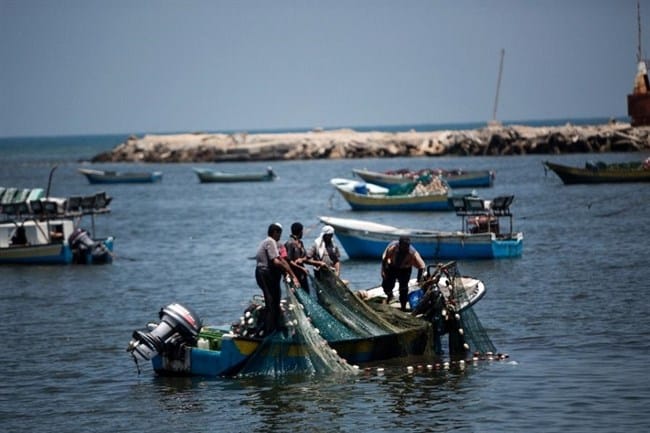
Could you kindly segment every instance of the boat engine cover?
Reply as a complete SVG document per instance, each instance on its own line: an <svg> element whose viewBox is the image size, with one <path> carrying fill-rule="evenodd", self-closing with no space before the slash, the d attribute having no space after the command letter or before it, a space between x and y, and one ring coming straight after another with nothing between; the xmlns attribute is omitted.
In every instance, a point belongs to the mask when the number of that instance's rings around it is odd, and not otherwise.
<svg viewBox="0 0 650 433"><path fill-rule="evenodd" d="M160 318L160 322L152 331L135 331L127 349L138 360L150 360L163 350L166 343L169 342L176 334L182 338L174 338L175 344L187 343L194 344L202 326L202 322L196 313L190 308L175 303L162 308L159 313Z"/></svg>

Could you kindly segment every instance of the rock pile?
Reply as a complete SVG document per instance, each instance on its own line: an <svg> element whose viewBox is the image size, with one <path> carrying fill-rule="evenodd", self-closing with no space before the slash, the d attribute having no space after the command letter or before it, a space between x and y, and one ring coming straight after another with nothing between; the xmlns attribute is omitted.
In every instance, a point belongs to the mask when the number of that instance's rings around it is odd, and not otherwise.
<svg viewBox="0 0 650 433"><path fill-rule="evenodd" d="M628 123L611 122L603 125L576 126L569 124L557 127L493 126L472 130L453 130L422 132L413 131L403 132L359 132L347 129L333 130L318 129L300 133L222 134L198 133L188 134L132 136L112 150L95 156L92 162L153 162L157 163L292 160L455 155L459 156L545 154L650 151L650 128L631 127Z"/></svg>

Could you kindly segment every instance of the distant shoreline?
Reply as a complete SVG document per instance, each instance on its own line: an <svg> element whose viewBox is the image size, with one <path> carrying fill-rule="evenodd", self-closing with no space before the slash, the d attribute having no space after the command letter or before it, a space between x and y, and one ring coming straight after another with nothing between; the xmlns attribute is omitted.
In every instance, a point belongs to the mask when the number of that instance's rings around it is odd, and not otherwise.
<svg viewBox="0 0 650 433"><path fill-rule="evenodd" d="M250 133L194 133L145 135L141 137L131 136L113 149L93 157L91 162L140 162L163 163L196 162L257 161L331 159L347 159L377 157L458 156L583 153L632 152L650 150L650 128L631 127L629 123L612 121L604 124L547 126L503 125L498 124L475 129L422 131L359 131L351 129L326 130L319 128L304 132Z"/></svg>

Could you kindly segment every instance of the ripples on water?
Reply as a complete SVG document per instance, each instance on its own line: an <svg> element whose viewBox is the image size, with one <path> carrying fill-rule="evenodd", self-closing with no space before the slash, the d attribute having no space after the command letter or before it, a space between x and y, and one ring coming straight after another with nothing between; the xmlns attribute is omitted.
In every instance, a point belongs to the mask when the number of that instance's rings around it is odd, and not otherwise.
<svg viewBox="0 0 650 433"><path fill-rule="evenodd" d="M100 234L116 235L117 261L109 267L2 267L0 301L4 341L0 362L4 370L0 393L0 425L3 431L241 431L388 432L457 431L461 432L524 431L648 431L650 424L644 414L650 401L650 388L647 376L650 324L648 304L644 300L650 278L647 235L650 194L647 184L564 187L552 173L545 176L539 156L514 157L281 162L272 164L280 179L266 184L200 185L188 164L152 166L165 172L161 185L90 186L76 171L77 163L64 161L54 174L54 195L90 194L105 188L114 198L111 215L97 220ZM428 360L404 360L382 363L386 373L378 377L374 368L355 377L256 378L237 380L156 377L147 363L139 376L125 349L132 331L157 318L159 308L177 300L196 309L207 324L222 325L237 319L251 296L259 294L253 278L253 255L270 222L279 220L287 229L295 219L305 223L309 243L318 234L318 215L355 217L402 226L453 229L461 227L454 214L352 213L326 182L332 177L350 177L352 168L388 169L433 166L495 169L497 173L495 188L478 191L488 197L514 192L515 226L525 232L524 256L516 260L460 262L461 272L484 279L489 292L474 309L499 350L510 354L509 361L468 365L464 371L429 371L424 369L408 375L404 366L423 364ZM0 184L25 187L44 186L50 166L28 159L0 163ZM345 261L342 274L357 289L379 284L379 266L373 261ZM257 170L268 164L220 164L223 170ZM549 158L579 165L592 156L568 155ZM616 161L639 159L648 155L608 154L601 159Z"/></svg>

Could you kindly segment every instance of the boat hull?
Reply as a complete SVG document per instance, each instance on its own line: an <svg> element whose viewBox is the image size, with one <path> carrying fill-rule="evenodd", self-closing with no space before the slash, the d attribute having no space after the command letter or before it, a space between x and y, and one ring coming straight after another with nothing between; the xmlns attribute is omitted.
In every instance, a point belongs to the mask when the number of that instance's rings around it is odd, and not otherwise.
<svg viewBox="0 0 650 433"><path fill-rule="evenodd" d="M383 195L375 194L371 195L365 194L361 194L335 186L337 190L348 203L354 211L449 211L454 209L450 203L447 193L433 195Z"/></svg>
<svg viewBox="0 0 650 433"><path fill-rule="evenodd" d="M263 173L245 174L227 173L205 169L194 169L195 173L197 174L198 178L201 183L222 183L245 182L256 182L273 181L277 176L271 171Z"/></svg>
<svg viewBox="0 0 650 433"><path fill-rule="evenodd" d="M487 187L493 186L494 178L494 172L487 170L478 170L476 171L465 171L451 172L441 175L441 179L445 181L451 188L464 188ZM392 174L355 169L353 172L362 179L367 182L377 185L389 188L399 186L405 186L413 183L413 176L397 174Z"/></svg>
<svg viewBox="0 0 650 433"><path fill-rule="evenodd" d="M523 233L516 233L506 236L498 236L494 233L483 233L443 232L403 229L370 223L363 226L363 222L339 218L321 217L322 222L334 227L336 236L349 257L353 259L381 259L383 253L388 244L403 235L409 236L413 245L423 258L456 260L469 259L495 259L521 257L523 249Z"/></svg>
<svg viewBox="0 0 650 433"><path fill-rule="evenodd" d="M105 184L128 183L154 183L162 180L162 172L126 172L122 173L96 170L78 169L87 179L92 184Z"/></svg>
<svg viewBox="0 0 650 433"><path fill-rule="evenodd" d="M21 246L4 248L0 248L0 264L22 264L45 265L55 265L57 264L64 265L72 263L73 259L73 254L68 244L60 244L52 244L29 246Z"/></svg>
<svg viewBox="0 0 650 433"><path fill-rule="evenodd" d="M88 251L81 253L70 248L69 243L54 243L39 245L16 246L0 248L0 264L14 264L47 265L89 264L105 264L112 263L113 259L113 237L101 241L106 249L103 254L95 255Z"/></svg>
<svg viewBox="0 0 650 433"><path fill-rule="evenodd" d="M650 182L650 169L643 169L640 163L632 165L626 169L619 165L608 166L602 169L579 168L553 163L546 161L544 165L551 170L561 179L563 183L568 185L575 184L623 183L644 182Z"/></svg>
<svg viewBox="0 0 650 433"><path fill-rule="evenodd" d="M225 333L221 338L218 350L205 349L194 347L186 347L182 361L161 353L152 359L152 366L158 375L179 375L212 377L231 376L237 375L249 358L262 344L263 340L232 336ZM328 342L341 358L345 359L349 364L357 364L384 360L407 355L423 355L429 341L428 324L422 327L395 334L389 334L364 338ZM293 356L296 371L300 368L305 352L309 350L306 346L297 343L287 342L288 348L282 352L289 355L282 360L284 368L291 369Z"/></svg>

